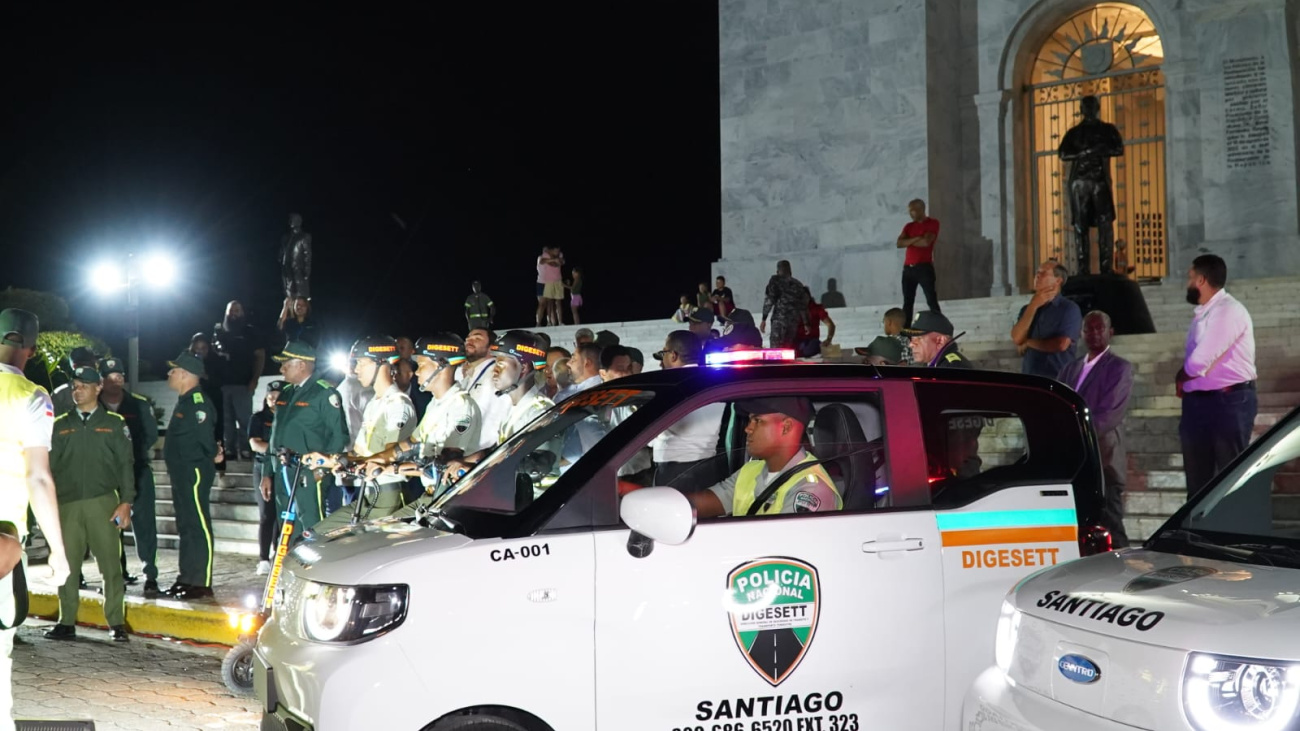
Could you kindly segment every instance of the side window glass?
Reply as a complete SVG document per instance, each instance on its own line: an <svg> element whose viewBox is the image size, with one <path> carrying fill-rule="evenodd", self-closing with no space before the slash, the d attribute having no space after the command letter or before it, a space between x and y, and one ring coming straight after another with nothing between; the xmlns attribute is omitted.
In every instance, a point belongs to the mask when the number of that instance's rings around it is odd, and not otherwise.
<svg viewBox="0 0 1300 731"><path fill-rule="evenodd" d="M983 384L917 383L916 388L921 417L932 503L938 507L962 505L1007 486L1027 484L1069 484L1087 465L1088 438L1069 404L1054 394L1034 389Z"/></svg>
<svg viewBox="0 0 1300 731"><path fill-rule="evenodd" d="M744 516L874 509L891 505L883 410L879 394L849 394L781 395L708 403L693 410L652 436L643 449L618 471L620 493L651 485L674 488L690 496L701 517Z"/></svg>

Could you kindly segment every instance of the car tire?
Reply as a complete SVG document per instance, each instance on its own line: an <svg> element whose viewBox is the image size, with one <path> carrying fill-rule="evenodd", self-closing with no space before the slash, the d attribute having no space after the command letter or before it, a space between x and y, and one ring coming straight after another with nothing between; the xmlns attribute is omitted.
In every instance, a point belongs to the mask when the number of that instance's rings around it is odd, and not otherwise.
<svg viewBox="0 0 1300 731"><path fill-rule="evenodd" d="M494 716L478 715L462 715L443 719L426 728L425 731L530 731L528 728L515 722Z"/></svg>
<svg viewBox="0 0 1300 731"><path fill-rule="evenodd" d="M253 663L254 643L243 641L230 649L222 662L221 673L223 683L232 694L243 697L250 697L254 695L253 671Z"/></svg>

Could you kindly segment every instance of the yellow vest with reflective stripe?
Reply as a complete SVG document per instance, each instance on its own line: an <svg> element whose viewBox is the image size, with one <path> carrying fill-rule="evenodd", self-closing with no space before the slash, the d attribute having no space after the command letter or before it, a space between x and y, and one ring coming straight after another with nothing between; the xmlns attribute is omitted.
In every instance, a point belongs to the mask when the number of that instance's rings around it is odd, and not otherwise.
<svg viewBox="0 0 1300 731"><path fill-rule="evenodd" d="M836 496L836 509L842 509L842 499L829 476L820 464L808 468L802 469L789 476L785 481L772 495L768 502L757 511L756 515L767 515L780 513L787 494L803 480L814 480L824 482ZM763 460L751 460L744 465L737 474L733 498L733 507L731 512L732 516L745 516L760 492L758 479L764 467ZM812 455L807 455L799 464L816 461Z"/></svg>
<svg viewBox="0 0 1300 731"><path fill-rule="evenodd" d="M22 441L22 432L29 422L28 405L33 394L44 389L22 376L6 372L0 372L0 519L14 523L21 535L26 536L28 503L27 464Z"/></svg>

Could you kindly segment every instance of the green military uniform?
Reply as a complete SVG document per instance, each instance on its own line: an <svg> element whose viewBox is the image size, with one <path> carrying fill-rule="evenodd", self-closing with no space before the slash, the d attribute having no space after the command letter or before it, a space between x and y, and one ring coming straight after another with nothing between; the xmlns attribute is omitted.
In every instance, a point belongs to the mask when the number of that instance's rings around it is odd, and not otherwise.
<svg viewBox="0 0 1300 731"><path fill-rule="evenodd" d="M931 363L932 367L946 368L974 369L974 364L958 350L955 342L950 342L945 346Z"/></svg>
<svg viewBox="0 0 1300 731"><path fill-rule="evenodd" d="M281 514L290 509L288 501L289 488L295 469L279 463L273 458L282 447L298 455L314 452L337 454L347 447L349 435L339 393L329 382L322 379L309 378L302 383L285 385L277 401L269 445L269 460L275 471L274 489L277 507ZM295 495L294 540L324 518L324 488L320 479L304 464L300 483ZM283 352L272 357L277 361L300 360L315 363L315 349L307 343L295 341L287 344Z"/></svg>
<svg viewBox="0 0 1300 731"><path fill-rule="evenodd" d="M134 463L135 498L132 507L132 531L137 555L143 565L143 572L147 580L156 581L158 576L157 558L156 492L151 465L154 446L158 438L157 422L151 401L146 397L124 389L121 402L115 410L125 421L130 433ZM102 361L101 376L122 372L122 362L114 357ZM121 562L124 575L126 572L126 555L123 551Z"/></svg>
<svg viewBox="0 0 1300 731"><path fill-rule="evenodd" d="M71 571L69 578L59 590L59 625L75 626L79 604L79 578L85 550L89 548L103 576L105 619L111 628L125 625L125 586L119 561L122 551L120 531L110 520L119 505L132 502L135 497L132 448L129 430L121 416L98 407L87 415L75 409L55 419L50 456L51 473L55 481L64 544ZM98 383L98 373L89 367L79 371L89 371Z"/></svg>
<svg viewBox="0 0 1300 731"><path fill-rule="evenodd" d="M210 513L210 494L215 476L215 457L217 453L215 430L217 407L206 398L198 385L180 396L168 424L164 448L164 458L170 481L179 542L179 570L177 584L193 587L211 587L213 556L213 537ZM184 353L168 364L202 376L203 363L190 353Z"/></svg>

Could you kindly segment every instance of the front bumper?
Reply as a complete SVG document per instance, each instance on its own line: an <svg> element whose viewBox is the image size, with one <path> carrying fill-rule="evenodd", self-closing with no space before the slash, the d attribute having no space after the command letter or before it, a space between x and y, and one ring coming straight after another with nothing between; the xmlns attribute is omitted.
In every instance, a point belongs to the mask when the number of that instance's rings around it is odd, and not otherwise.
<svg viewBox="0 0 1300 731"><path fill-rule="evenodd" d="M284 634L273 618L262 630L254 655L254 687L264 716L262 728L289 731L329 731L364 728L420 728L431 721L422 704L399 702L401 698L426 698L428 692L400 645L393 638L400 630L364 643L340 646L312 642Z"/></svg>
<svg viewBox="0 0 1300 731"><path fill-rule="evenodd" d="M961 730L966 731L1059 731L1064 728L1073 731L1133 731L1136 727L1113 721L1078 710L1033 692L1012 686L1002 672L992 666L983 672L968 691L963 702Z"/></svg>

